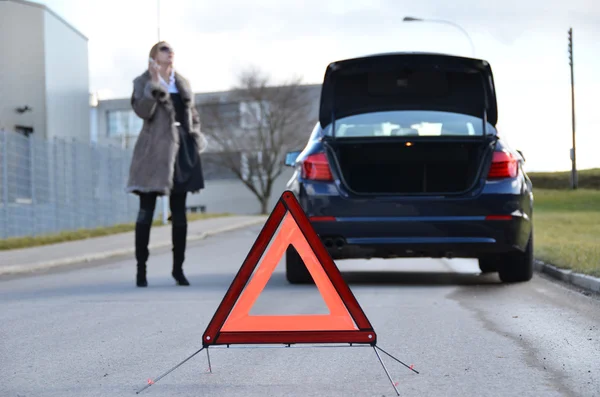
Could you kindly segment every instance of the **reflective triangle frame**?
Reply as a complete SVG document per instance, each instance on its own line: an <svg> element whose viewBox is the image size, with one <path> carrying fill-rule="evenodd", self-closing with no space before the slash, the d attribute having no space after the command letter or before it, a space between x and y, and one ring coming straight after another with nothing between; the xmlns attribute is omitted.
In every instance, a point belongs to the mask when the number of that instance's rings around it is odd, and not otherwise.
<svg viewBox="0 0 600 397"><path fill-rule="evenodd" d="M251 344L350 343L376 345L376 334L364 312L348 286L343 279L339 270L300 205L292 191L285 191L279 199L203 334L202 341L204 347L220 345ZM248 312L266 285L278 263L290 243L294 246L304 261L331 313L327 315L250 316ZM260 266L253 278L252 276L260 262ZM272 240L270 249L264 254ZM280 231L275 235L280 225Z"/></svg>

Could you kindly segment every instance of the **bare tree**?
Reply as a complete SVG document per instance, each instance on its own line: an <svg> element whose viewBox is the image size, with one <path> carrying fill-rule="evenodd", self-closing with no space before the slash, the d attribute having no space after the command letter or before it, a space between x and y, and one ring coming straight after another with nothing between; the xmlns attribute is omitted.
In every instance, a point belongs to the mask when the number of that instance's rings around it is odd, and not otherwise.
<svg viewBox="0 0 600 397"><path fill-rule="evenodd" d="M281 84L273 85L269 76L258 68L250 67L239 75L237 84L227 99L216 100L204 104L202 128L215 152L213 156L207 156L207 160L230 170L259 200L262 215L267 213L274 182L283 172L285 152L303 147L311 130L311 108L313 104L307 88L301 84L301 78L294 77ZM241 111L228 113L224 111L226 103L235 105Z"/></svg>

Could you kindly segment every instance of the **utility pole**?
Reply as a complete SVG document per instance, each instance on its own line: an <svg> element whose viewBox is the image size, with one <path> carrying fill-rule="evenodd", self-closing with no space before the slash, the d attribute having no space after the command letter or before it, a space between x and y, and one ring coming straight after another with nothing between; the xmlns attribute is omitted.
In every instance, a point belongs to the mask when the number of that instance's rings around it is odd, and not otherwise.
<svg viewBox="0 0 600 397"><path fill-rule="evenodd" d="M162 222L165 226L168 222L168 212L169 208L166 195L161 198L162 204ZM157 42L160 42L160 0L157 0Z"/></svg>
<svg viewBox="0 0 600 397"><path fill-rule="evenodd" d="M571 158L572 164L571 181L572 189L577 189L578 185L577 171L576 162L576 139L575 116L575 107L574 84L574 74L573 51L573 31L571 27L568 32L569 46L568 44L569 55L569 59L571 78L571 91L572 113L572 141Z"/></svg>
<svg viewBox="0 0 600 397"><path fill-rule="evenodd" d="M160 0L157 0L157 40L158 38L157 42L160 42Z"/></svg>

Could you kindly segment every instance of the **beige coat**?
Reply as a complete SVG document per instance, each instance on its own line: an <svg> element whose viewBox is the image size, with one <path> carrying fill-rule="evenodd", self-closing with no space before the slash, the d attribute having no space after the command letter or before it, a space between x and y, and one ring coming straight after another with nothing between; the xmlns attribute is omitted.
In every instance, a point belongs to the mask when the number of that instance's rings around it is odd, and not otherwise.
<svg viewBox="0 0 600 397"><path fill-rule="evenodd" d="M159 83L153 83L148 70L134 80L131 104L136 114L143 119L143 125L134 148L132 161L130 167L129 178L126 190L131 193L148 192L156 192L161 195L168 195L173 185L174 163L179 147L179 136L175 122L175 112L167 89ZM176 86L186 106L186 117L185 122L189 125L189 130L197 144L198 152L203 152L206 147L206 141L200 130L200 121L198 113L194 105L193 94L189 82L182 76L175 72Z"/></svg>

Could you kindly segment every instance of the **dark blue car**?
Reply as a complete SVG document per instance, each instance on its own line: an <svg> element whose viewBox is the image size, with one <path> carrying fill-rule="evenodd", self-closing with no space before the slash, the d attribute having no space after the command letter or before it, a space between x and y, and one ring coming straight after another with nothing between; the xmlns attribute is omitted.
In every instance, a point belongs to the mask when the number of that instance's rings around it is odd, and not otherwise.
<svg viewBox="0 0 600 397"><path fill-rule="evenodd" d="M524 159L520 152L510 149L497 133L498 110L492 69L487 61L439 54L415 53L395 53L369 56L331 63L326 70L321 93L319 119L304 150L287 154L286 164L296 168L287 188L295 193L317 232L334 259L359 258L442 257L478 258L482 272L497 272L502 282L520 282L531 280L533 267L532 184L523 169ZM290 247L286 254L287 279L291 283L311 283L312 279L297 252Z"/></svg>

